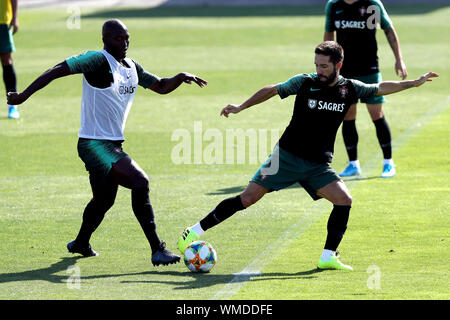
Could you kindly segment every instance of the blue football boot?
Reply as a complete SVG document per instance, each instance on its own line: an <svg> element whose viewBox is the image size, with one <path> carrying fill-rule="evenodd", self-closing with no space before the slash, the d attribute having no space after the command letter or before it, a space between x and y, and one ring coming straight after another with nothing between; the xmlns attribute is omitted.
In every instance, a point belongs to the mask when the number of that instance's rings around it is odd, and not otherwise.
<svg viewBox="0 0 450 320"><path fill-rule="evenodd" d="M339 176L343 177L347 177L359 175L361 174L361 168L353 164L349 163L349 164L345 169L344 171L339 174Z"/></svg>

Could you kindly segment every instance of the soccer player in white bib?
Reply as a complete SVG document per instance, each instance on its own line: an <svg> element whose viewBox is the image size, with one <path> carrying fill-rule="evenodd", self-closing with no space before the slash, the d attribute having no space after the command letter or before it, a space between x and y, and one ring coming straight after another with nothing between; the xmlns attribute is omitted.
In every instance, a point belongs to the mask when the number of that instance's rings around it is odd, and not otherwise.
<svg viewBox="0 0 450 320"><path fill-rule="evenodd" d="M169 251L157 234L153 210L149 197L149 181L146 174L131 157L123 151L122 144L125 139L123 133L125 125L138 85L160 94L170 93L182 84L194 82L200 87L206 86L206 81L190 73L182 72L171 78L161 78L145 71L140 64L126 56L129 43L129 34L125 25L119 19L105 21L102 30L104 49L99 51L89 51L67 59L45 72L21 93L13 92L8 93L8 103L15 105L23 103L35 92L44 87L55 79L73 74L83 73L83 89L81 107L81 128L79 132L78 153L84 163L89 174L93 197L84 210L82 224L76 239L68 243L67 247L70 253L78 253L86 257L99 255L91 248L90 238L103 219L106 213L114 203L119 185L131 190L133 211L142 228L151 248L153 265L166 265L178 262L181 258Z"/></svg>

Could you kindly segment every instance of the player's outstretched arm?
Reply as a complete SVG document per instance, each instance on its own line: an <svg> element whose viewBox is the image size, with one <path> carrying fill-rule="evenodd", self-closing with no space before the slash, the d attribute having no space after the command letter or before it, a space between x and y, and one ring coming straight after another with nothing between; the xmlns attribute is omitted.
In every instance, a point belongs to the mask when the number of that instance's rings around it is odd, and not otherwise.
<svg viewBox="0 0 450 320"><path fill-rule="evenodd" d="M428 73L415 80L399 81L384 81L379 84L379 86L377 95L386 95L398 92L407 89L420 86L428 81L432 81L432 77L433 78L440 76L436 73L432 72L428 72Z"/></svg>
<svg viewBox="0 0 450 320"><path fill-rule="evenodd" d="M264 87L259 90L253 95L243 103L239 105L230 104L223 108L220 114L226 117L231 113L235 114L254 105L259 104L271 98L277 94L277 90L276 85L271 85Z"/></svg>
<svg viewBox="0 0 450 320"><path fill-rule="evenodd" d="M9 105L18 105L26 101L32 94L48 85L52 81L63 76L67 76L71 74L70 69L65 61L46 71L28 86L24 91L20 93L16 92L8 92L7 97L7 101Z"/></svg>
<svg viewBox="0 0 450 320"><path fill-rule="evenodd" d="M163 78L158 81L154 82L149 88L151 90L160 94L166 94L171 92L178 88L183 82L189 84L193 82L197 84L201 88L207 85L207 81L206 81L194 75L186 72L182 72L171 78Z"/></svg>

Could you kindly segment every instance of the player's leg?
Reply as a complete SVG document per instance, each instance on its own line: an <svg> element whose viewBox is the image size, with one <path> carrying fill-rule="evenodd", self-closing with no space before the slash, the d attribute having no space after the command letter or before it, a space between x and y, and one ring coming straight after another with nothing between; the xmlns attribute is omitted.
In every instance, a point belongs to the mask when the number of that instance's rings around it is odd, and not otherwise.
<svg viewBox="0 0 450 320"><path fill-rule="evenodd" d="M342 180L336 180L331 182L318 190L316 194L328 200L333 204L333 208L329 217L327 225L327 236L323 252L319 260L318 267L321 269L331 269L352 270L352 267L342 264L337 257L336 252L339 245L346 231L352 202L352 198L346 186Z"/></svg>
<svg viewBox="0 0 450 320"><path fill-rule="evenodd" d="M102 172L93 171L89 173L89 176L93 197L84 209L82 224L76 239L68 244L68 251L74 253L80 253L84 256L94 256L98 255L91 247L89 242L92 234L101 223L106 213L113 205L116 197L118 186L112 179L112 175L106 175Z"/></svg>
<svg viewBox="0 0 450 320"><path fill-rule="evenodd" d="M173 254L165 248L165 243L161 241L157 233L154 213L153 208L150 202L149 193L149 180L146 174L132 158L126 156L112 165L111 173L116 183L131 190L132 206L133 211L150 245L152 252L152 262L154 265L175 263L179 261L180 257Z"/></svg>
<svg viewBox="0 0 450 320"><path fill-rule="evenodd" d="M3 78L5 85L6 92L17 92L16 83L16 76L13 64L12 52L15 52L14 39L13 41L12 31L7 24L0 24L0 59L2 64L3 72ZM17 119L21 116L18 111L17 106L8 106L8 117L12 119Z"/></svg>
<svg viewBox="0 0 450 320"><path fill-rule="evenodd" d="M3 80L5 85L6 93L11 92L17 92L17 84L16 75L13 63L11 52L10 52L0 54L0 58L2 66L3 72ZM18 119L20 116L17 106L9 105L8 108L8 117L12 119Z"/></svg>
<svg viewBox="0 0 450 320"><path fill-rule="evenodd" d="M242 193L237 196L228 198L219 203L216 208L212 211L203 219L197 224L201 229L199 236L205 231L211 228L224 221L230 217L238 211L244 210L254 204L258 201L269 191L267 188L257 184L253 182L250 182L246 189Z"/></svg>
<svg viewBox="0 0 450 320"><path fill-rule="evenodd" d="M258 201L269 191L269 189L254 182L250 182L246 189L240 194L236 196L228 198L219 203L210 213L197 223L191 227L185 229L182 235L179 239L178 244L179 250L183 253L187 246L194 241L198 240L203 233L209 229L221 223L239 211L244 210Z"/></svg>
<svg viewBox="0 0 450 320"><path fill-rule="evenodd" d="M391 134L389 126L386 120L383 112L382 103L367 103L367 108L376 129L376 133L380 146L382 150L384 159L383 162L383 171L380 177L387 178L395 176L395 167L392 156Z"/></svg>
<svg viewBox="0 0 450 320"><path fill-rule="evenodd" d="M358 138L358 134L356 126L357 104L353 104L349 109L347 113L344 118L342 126L342 131L344 143L346 148L349 160L348 166L339 175L343 177L358 175L361 173L357 152Z"/></svg>

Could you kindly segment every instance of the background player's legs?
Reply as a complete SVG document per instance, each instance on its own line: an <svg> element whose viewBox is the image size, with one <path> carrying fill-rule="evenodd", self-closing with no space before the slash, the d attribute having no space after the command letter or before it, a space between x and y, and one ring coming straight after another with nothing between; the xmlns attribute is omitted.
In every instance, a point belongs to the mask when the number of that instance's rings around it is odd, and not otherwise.
<svg viewBox="0 0 450 320"><path fill-rule="evenodd" d="M145 235L151 246L152 252L160 250L161 242L156 231L155 217L149 197L149 181L147 176L145 173L134 160L127 156L123 158L113 165L111 170L111 174L115 182L124 187L131 189L132 207L134 213L143 230Z"/></svg>
<svg viewBox="0 0 450 320"><path fill-rule="evenodd" d="M391 134L390 129L388 124L385 119L382 107L382 104L367 104L367 108L374 124L375 125L377 137L381 147L385 159L392 159Z"/></svg>
<svg viewBox="0 0 450 320"><path fill-rule="evenodd" d="M13 61L11 52L6 53L0 54L0 57L3 70L3 80L5 85L6 93L11 92L17 92L17 83L15 71L13 64ZM8 106L9 110L9 117L15 119L19 118L19 113L16 106Z"/></svg>
<svg viewBox="0 0 450 320"><path fill-rule="evenodd" d="M93 232L95 231L102 221L106 213L113 205L116 197L118 186L112 179L111 174L104 176L104 174L100 173L91 172L89 177L93 195L93 197L84 210L82 224L78 235L75 241L78 247L88 247L90 238Z"/></svg>
<svg viewBox="0 0 450 320"><path fill-rule="evenodd" d="M360 166L357 154L358 136L356 125L357 104L353 104L349 109L346 115L345 115L342 127L342 131L344 143L346 148L349 160L349 164L346 168L340 175L343 176L351 176L360 174Z"/></svg>
<svg viewBox="0 0 450 320"><path fill-rule="evenodd" d="M383 170L382 177L391 177L395 175L395 168L394 163L392 157L391 134L389 126L385 118L382 107L382 103L378 104L367 104L367 108L374 124L375 125L377 137L384 156L383 165Z"/></svg>
<svg viewBox="0 0 450 320"><path fill-rule="evenodd" d="M335 269L339 269L352 270L352 268L344 265L337 260L335 253L346 231L352 202L351 196L346 186L342 180L336 180L318 190L317 194L333 203L333 209L330 215L327 225L327 236L323 252L319 261L319 268L326 269L330 268Z"/></svg>

